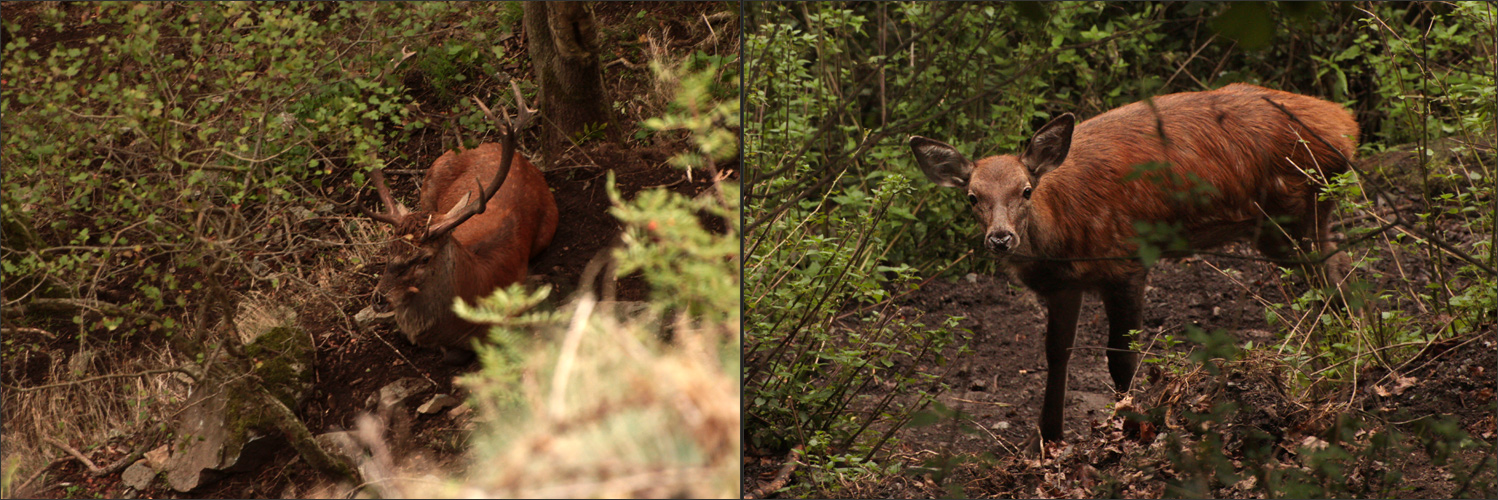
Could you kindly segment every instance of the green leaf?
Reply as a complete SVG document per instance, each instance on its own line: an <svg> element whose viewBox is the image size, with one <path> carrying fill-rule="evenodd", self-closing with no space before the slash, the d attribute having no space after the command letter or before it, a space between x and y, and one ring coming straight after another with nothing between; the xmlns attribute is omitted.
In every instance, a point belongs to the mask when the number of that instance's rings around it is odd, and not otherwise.
<svg viewBox="0 0 1498 500"><path fill-rule="evenodd" d="M1210 23L1212 28L1229 39L1235 40L1241 48L1248 50L1258 50L1268 47L1275 34L1275 26L1270 14L1267 2L1244 1L1242 2L1230 2L1227 9Z"/></svg>

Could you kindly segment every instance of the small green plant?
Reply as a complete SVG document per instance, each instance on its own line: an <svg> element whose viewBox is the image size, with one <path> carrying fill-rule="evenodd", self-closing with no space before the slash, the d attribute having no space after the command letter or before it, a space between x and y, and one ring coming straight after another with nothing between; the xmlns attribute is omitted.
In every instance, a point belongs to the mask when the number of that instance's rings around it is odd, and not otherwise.
<svg viewBox="0 0 1498 500"><path fill-rule="evenodd" d="M645 119L640 129L655 132L682 131L687 134L692 147L688 151L673 158L671 164L686 169L714 168L715 163L739 156L739 102L735 93L731 98L721 92L723 88L736 88L737 75L721 63L727 62L718 56L707 56L699 51L678 66L668 66L658 59L650 62L652 70L662 82L679 81L678 89L668 107L668 111L664 116Z"/></svg>
<svg viewBox="0 0 1498 500"><path fill-rule="evenodd" d="M476 398L492 405L497 412L512 409L523 403L521 394L514 390L521 381L527 357L536 347L536 333L561 325L564 318L561 312L535 309L551 294L549 286L527 292L518 282L481 299L472 306L459 299L455 299L454 310L459 316L470 321L493 324L487 343L475 340L475 352L486 369L480 374L485 383L479 384L470 378L469 384L490 390Z"/></svg>
<svg viewBox="0 0 1498 500"><path fill-rule="evenodd" d="M21 38L6 46L4 113L9 117L5 142L6 223L36 236L28 250L7 246L1 267L11 301L33 293L68 296L125 295L119 310L150 312L72 318L82 331L174 333L181 323L163 313L184 309L189 281L180 277L201 268L204 258L224 261L239 274L277 289L286 277L262 271L258 254L285 248L285 228L329 211L323 180L335 172L384 166L384 152L397 140L391 125L403 122L407 97L389 81L390 57L406 39L398 36L383 37L373 52L349 51L331 33L360 32L372 22L394 16L398 7L336 6L323 24L310 21L322 7L214 3L185 5L164 16L163 6L150 4L104 4L98 9L98 28L131 36L100 36L38 50ZM61 87L78 96L63 102L45 94ZM203 27L220 27L232 37L204 37ZM10 289L16 278L33 283L27 290Z"/></svg>
<svg viewBox="0 0 1498 500"><path fill-rule="evenodd" d="M581 145L585 143L603 138L608 125L607 121L600 123L593 123L585 124L583 130L579 131L576 136L572 137L571 141L575 144Z"/></svg>

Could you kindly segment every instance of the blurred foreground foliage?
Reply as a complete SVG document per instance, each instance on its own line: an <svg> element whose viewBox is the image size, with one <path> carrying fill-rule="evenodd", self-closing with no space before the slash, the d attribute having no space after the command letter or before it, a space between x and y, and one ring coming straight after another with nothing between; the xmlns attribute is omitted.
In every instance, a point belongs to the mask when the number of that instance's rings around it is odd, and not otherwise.
<svg viewBox="0 0 1498 500"><path fill-rule="evenodd" d="M476 433L471 452L479 472L428 495L469 495L476 487L484 496L694 498L736 498L739 486L739 223L737 182L719 175L718 165L737 156L738 102L708 96L711 85L736 85L737 75L711 65L695 68L655 63L657 77L677 87L676 104L665 116L645 121L645 128L685 130L693 146L671 161L715 178L714 186L692 198L660 187L644 191L631 200L622 199L610 180L611 213L625 225L623 246L613 251L618 276L640 272L651 287L650 301L641 307L605 302L586 291L557 312L526 312L544 297L513 287L480 302L475 311L460 305L459 312L470 317L511 318L493 329L491 343L479 347L484 369L465 379L486 422Z"/></svg>

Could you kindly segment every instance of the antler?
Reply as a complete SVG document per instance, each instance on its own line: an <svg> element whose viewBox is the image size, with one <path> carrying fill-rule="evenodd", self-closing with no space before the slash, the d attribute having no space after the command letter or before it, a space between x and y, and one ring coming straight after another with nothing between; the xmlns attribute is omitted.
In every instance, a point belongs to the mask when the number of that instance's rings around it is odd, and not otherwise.
<svg viewBox="0 0 1498 500"><path fill-rule="evenodd" d="M398 226L400 220L409 213L408 209L398 201L394 199L387 185L382 168L372 172L378 194L386 209L387 213L376 213L369 210L362 204L357 204L360 211L374 220Z"/></svg>
<svg viewBox="0 0 1498 500"><path fill-rule="evenodd" d="M488 202L497 192L504 182L510 170L518 139L518 131L526 126L534 116L535 110L527 107L517 83L511 79L512 88L518 108L518 119L512 120L506 108L500 104L502 121L481 101L476 97L472 97L489 120L494 123L502 135L502 149L500 165L492 182L486 187L476 179L481 195L475 199L467 196L451 211L429 227L427 238L434 238L447 233L473 216L483 212Z"/></svg>

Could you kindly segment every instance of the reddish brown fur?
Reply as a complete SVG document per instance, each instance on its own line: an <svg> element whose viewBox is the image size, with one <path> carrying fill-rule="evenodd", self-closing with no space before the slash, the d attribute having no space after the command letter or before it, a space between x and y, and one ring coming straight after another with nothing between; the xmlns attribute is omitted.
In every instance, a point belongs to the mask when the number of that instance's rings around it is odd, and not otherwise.
<svg viewBox="0 0 1498 500"><path fill-rule="evenodd" d="M495 285L483 290L485 284L477 285L473 294L483 294L495 288L523 280L526 273L526 263L550 244L556 228L558 213L553 196L540 170L517 152L506 181L486 206L486 210L453 230L452 235L460 244L474 253L493 256L474 263L483 268L474 274L497 276ZM461 153L449 151L433 163L422 184L427 188L417 205L420 212L447 213L468 193L477 196L477 188L472 179L488 180L493 177L501 158L502 149L499 144L487 143ZM460 294L465 299L472 300L472 296Z"/></svg>
<svg viewBox="0 0 1498 500"><path fill-rule="evenodd" d="M1316 200L1319 188L1302 169L1324 178L1346 171L1355 153L1358 130L1354 118L1339 105L1313 98L1240 83L1212 91L1165 95L1153 99L1117 108L1074 126L1068 114L1041 129L1026 154L994 156L973 163L939 141L916 137L910 143L927 175L943 186L966 187L975 201L975 210L986 229L985 242L1048 305L1047 349L1050 368L1041 426L1044 439L1060 439L1067 364L1082 292L1100 293L1110 321L1109 365L1117 390L1127 391L1133 375L1135 354L1127 351L1131 329L1140 329L1145 268L1136 260L1135 221L1179 223L1193 250L1202 250L1239 239L1254 238L1263 253L1277 259L1300 259L1300 250L1332 251L1327 232L1332 202ZM1168 171L1126 181L1140 164L1168 163ZM1340 258L1322 276L1333 281L1341 278ZM1279 103L1305 124L1299 124L1264 99ZM1166 181L1171 174L1200 183ZM1279 227L1264 221L1282 218L1288 221ZM1328 149L1317 136L1337 149Z"/></svg>
<svg viewBox="0 0 1498 500"><path fill-rule="evenodd" d="M1295 166L1332 175L1348 169L1336 152L1331 151L1260 96L1273 98L1350 159L1355 153L1357 124L1341 106L1316 99L1237 83L1212 92L1178 93L1153 99L1171 149L1166 149L1157 131L1156 114L1143 102L1123 106L1077 125L1067 162L1038 181L1033 196L1035 210L1029 236L1036 255L1054 258L1088 258L1130 256L1135 252L1133 220L1181 222L1196 249L1211 248L1257 231L1264 216L1301 216L1317 205L1308 177ZM1136 166L1154 161L1166 161L1178 172L1191 172L1218 191L1202 204L1175 203L1160 183L1144 179L1125 182ZM997 156L978 161L972 182L972 191L994 193L1004 186L1029 180L1016 156ZM1134 261L1102 260L1062 264L1058 277L1068 282L1095 283L1123 277L1138 270Z"/></svg>
<svg viewBox="0 0 1498 500"><path fill-rule="evenodd" d="M550 243L556 229L558 214L554 199L540 171L517 152L513 157L510 172L483 212L473 216L446 235L421 244L430 222L453 209L466 195L479 197L479 182L492 182L503 154L501 145L490 143L459 153L451 150L438 159L428 171L417 210L406 216L397 227L397 238L387 250L390 263L378 289L395 305L398 323L414 345L467 349L470 338L481 331L479 326L460 319L450 311L454 295L470 302L496 289L524 280L529 259L542 251ZM422 257L432 259L426 266L415 262Z"/></svg>

